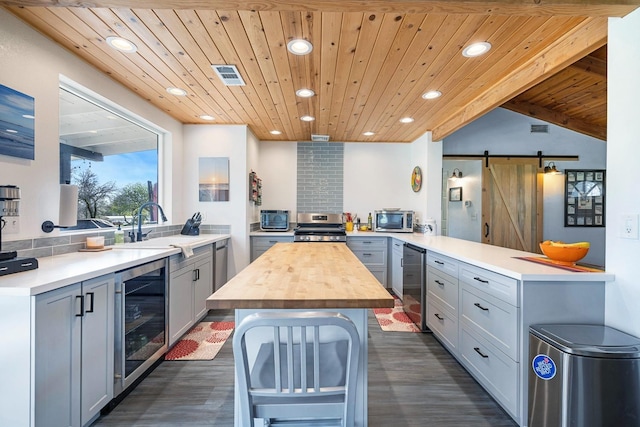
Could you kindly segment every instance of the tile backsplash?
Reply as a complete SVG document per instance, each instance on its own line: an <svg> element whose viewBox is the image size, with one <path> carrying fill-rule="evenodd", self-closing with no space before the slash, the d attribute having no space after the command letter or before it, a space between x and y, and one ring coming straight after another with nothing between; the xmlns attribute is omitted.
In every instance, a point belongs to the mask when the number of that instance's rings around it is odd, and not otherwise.
<svg viewBox="0 0 640 427"><path fill-rule="evenodd" d="M19 257L31 257L40 258L74 252L86 248L86 237L104 236L106 246L114 245L115 240L114 229L105 230L87 231L79 233L62 233L58 235L50 237L42 237L12 241L2 241L2 251L17 251ZM169 225L152 227L148 239L163 237L179 234L183 226L181 225ZM201 234L230 234L230 226L224 225L212 225L202 224L200 227ZM126 242L128 232L130 231L130 227L123 228ZM150 227L145 227L144 232L148 231Z"/></svg>
<svg viewBox="0 0 640 427"><path fill-rule="evenodd" d="M297 147L297 213L319 212L334 213L343 213L343 191L344 143L308 142L298 142Z"/></svg>

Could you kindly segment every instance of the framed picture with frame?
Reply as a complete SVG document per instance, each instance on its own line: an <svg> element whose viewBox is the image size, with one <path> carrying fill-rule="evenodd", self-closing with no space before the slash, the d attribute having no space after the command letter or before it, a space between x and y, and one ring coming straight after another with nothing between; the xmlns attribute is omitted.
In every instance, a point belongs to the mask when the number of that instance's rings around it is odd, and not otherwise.
<svg viewBox="0 0 640 427"><path fill-rule="evenodd" d="M462 200L462 187L453 187L449 189L449 201L458 202Z"/></svg>
<svg viewBox="0 0 640 427"><path fill-rule="evenodd" d="M579 170L567 170L565 172L564 217L564 223L565 227L605 227L605 185L606 171L593 169Z"/></svg>

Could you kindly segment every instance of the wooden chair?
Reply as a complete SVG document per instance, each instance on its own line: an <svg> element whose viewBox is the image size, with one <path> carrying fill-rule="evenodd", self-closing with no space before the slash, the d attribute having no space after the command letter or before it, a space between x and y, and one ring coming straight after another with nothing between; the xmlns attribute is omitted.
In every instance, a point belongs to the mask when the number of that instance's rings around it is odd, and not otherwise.
<svg viewBox="0 0 640 427"><path fill-rule="evenodd" d="M355 326L350 319L339 313L331 312L264 312L248 316L238 326L233 337L233 347L240 405L240 425L254 427L254 418L262 418L266 425L274 426L283 425L307 426L326 425L348 427L354 426L356 386L360 345L359 336ZM249 368L246 333L255 328L263 328L260 336L264 337L265 330L270 332L271 338L259 346L253 367ZM332 334L331 340L326 340L323 334ZM254 330L252 337L259 332Z"/></svg>

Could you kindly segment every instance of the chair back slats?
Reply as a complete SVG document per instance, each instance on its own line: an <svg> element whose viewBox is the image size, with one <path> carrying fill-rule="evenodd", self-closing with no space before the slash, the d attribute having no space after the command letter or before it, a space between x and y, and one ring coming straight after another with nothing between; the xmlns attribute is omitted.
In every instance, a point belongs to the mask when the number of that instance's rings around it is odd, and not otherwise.
<svg viewBox="0 0 640 427"><path fill-rule="evenodd" d="M263 418L284 419L341 419L343 426L353 426L360 341L355 325L342 314L330 312L264 312L247 316L238 326L234 335L233 342L242 426L252 426L257 413ZM248 360L246 334L250 329L269 326L273 333L271 341L260 344L254 365L250 368ZM329 339L326 332L320 331L330 326Z"/></svg>

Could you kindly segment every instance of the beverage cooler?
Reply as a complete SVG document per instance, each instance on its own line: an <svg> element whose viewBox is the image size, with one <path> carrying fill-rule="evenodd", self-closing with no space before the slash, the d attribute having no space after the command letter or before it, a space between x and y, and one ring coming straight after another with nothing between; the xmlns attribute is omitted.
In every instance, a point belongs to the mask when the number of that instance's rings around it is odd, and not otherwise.
<svg viewBox="0 0 640 427"><path fill-rule="evenodd" d="M557 427L574 426L579 427L630 426L640 426L640 339L604 325L531 325L529 339L529 427Z"/></svg>

